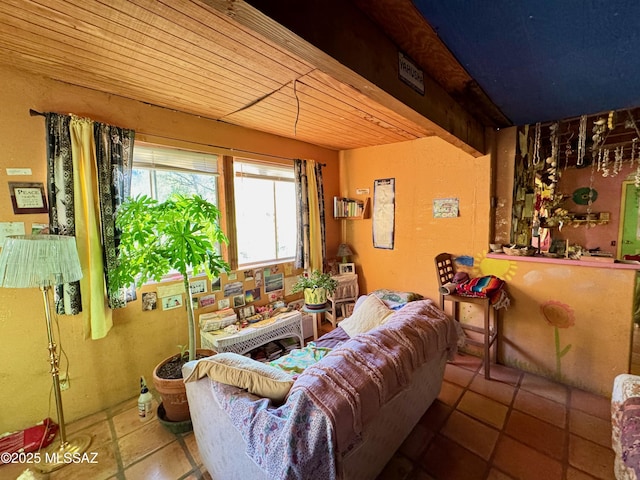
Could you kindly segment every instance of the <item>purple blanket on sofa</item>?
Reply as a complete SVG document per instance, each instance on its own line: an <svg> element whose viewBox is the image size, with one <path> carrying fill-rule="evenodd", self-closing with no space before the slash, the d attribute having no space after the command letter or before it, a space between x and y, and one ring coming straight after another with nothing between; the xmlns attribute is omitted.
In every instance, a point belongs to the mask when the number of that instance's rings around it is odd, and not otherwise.
<svg viewBox="0 0 640 480"><path fill-rule="evenodd" d="M447 349L452 355L456 348L457 334L452 321L428 299L411 303L389 316L385 324L364 334L357 335L328 354L319 362L306 369L298 378L292 388L291 393L303 390L318 408L322 410L331 421L335 435L337 453L344 454L353 446L360 436L363 427L378 411L384 404L411 381L412 373L430 358Z"/></svg>
<svg viewBox="0 0 640 480"><path fill-rule="evenodd" d="M214 393L247 444L247 454L273 479L336 479L336 463L357 441L365 425L387 401L411 381L412 373L429 359L447 350L452 354L456 348L457 335L453 322L429 301L414 301L389 317L385 324L365 334L357 335L332 351L316 364L309 367L297 378L285 404L275 409L266 399L262 399L233 387L212 382Z"/></svg>

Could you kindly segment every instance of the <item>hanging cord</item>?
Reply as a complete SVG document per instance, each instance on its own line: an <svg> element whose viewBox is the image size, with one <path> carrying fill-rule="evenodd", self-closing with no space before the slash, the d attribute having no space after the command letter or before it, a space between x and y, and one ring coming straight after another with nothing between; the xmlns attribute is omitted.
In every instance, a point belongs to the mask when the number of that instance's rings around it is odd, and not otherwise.
<svg viewBox="0 0 640 480"><path fill-rule="evenodd" d="M297 91L296 85L298 80L296 78L293 82L293 89L296 100L296 115L294 125L294 136L297 136L297 126L299 118L300 110L300 101L298 96Z"/></svg>

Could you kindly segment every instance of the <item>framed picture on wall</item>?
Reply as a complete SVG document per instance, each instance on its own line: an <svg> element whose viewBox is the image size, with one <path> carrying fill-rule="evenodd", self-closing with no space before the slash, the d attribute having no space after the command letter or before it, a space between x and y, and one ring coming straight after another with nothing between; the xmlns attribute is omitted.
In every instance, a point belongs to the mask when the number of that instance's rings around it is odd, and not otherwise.
<svg viewBox="0 0 640 480"><path fill-rule="evenodd" d="M353 263L343 263L339 264L339 273L342 274L351 274L355 273L355 264Z"/></svg>
<svg viewBox="0 0 640 480"><path fill-rule="evenodd" d="M39 183L9 182L9 188L14 214L48 213L45 189L44 184Z"/></svg>

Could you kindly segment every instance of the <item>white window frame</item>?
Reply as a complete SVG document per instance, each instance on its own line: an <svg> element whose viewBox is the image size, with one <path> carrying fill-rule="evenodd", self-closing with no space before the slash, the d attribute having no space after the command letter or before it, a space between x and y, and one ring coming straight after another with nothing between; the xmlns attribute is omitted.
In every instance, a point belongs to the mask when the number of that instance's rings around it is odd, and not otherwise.
<svg viewBox="0 0 640 480"><path fill-rule="evenodd" d="M285 164L265 162L242 157L234 157L233 163L234 195L235 197L235 180L238 178L243 178L262 179L277 182L295 183L293 164ZM289 262L295 260L295 252L292 256L282 257L278 258L278 233L277 228L274 228L276 251L276 258L262 259L251 262L241 262L238 254L238 268L239 270ZM243 164L262 169L264 173L257 173L238 171L235 167ZM273 222L277 222L278 211L276 206L275 185L273 197L275 217ZM236 248L239 248L238 238L237 215L236 218L236 230L235 234ZM233 215L236 215L236 211L237 207L234 199L234 208Z"/></svg>

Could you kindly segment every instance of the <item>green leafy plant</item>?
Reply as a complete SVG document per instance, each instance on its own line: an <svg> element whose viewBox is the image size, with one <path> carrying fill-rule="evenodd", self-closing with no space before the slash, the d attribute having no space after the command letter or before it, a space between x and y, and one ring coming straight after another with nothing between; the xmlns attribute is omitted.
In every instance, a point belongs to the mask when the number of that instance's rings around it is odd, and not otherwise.
<svg viewBox="0 0 640 480"><path fill-rule="evenodd" d="M302 291L306 288L316 289L317 288L323 288L330 294L336 290L338 283L329 273L323 273L318 270L314 270L311 274L305 273L299 277L297 281L292 288L292 293L296 293Z"/></svg>
<svg viewBox="0 0 640 480"><path fill-rule="evenodd" d="M217 207L198 195L188 196L174 194L164 202L159 202L144 195L127 199L118 210L116 218L116 225L121 231L117 266L110 278L110 286L114 289L120 289L137 282L141 284L150 279L158 281L173 270L177 270L181 275L187 297L188 339L189 360L195 360L195 322L189 283L189 271L194 275L204 272L210 278L217 276L222 272L227 272L231 269L216 249L219 244L229 242L219 225L220 212Z"/></svg>

